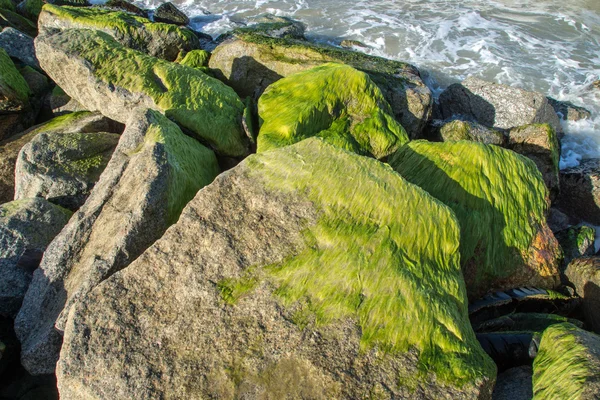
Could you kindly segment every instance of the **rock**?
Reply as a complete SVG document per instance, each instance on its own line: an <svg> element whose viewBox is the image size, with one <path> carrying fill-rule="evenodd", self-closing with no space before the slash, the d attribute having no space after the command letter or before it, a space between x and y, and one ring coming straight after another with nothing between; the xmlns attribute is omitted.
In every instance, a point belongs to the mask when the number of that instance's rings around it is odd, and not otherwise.
<svg viewBox="0 0 600 400"><path fill-rule="evenodd" d="M99 114L86 112L88 113L83 113L73 114L54 119L44 124L35 127L0 142L0 204L14 199L15 174L15 166L18 155L23 146L33 139L37 135L43 132L47 133L58 132L62 133L89 132L109 132L118 133L122 132L123 126Z"/></svg>
<svg viewBox="0 0 600 400"><path fill-rule="evenodd" d="M182 65L187 66L192 68L196 68L205 73L210 73L208 66L209 60L211 55L208 51L202 50L195 50L188 52L182 59L174 61Z"/></svg>
<svg viewBox="0 0 600 400"><path fill-rule="evenodd" d="M250 20L250 25L246 27L238 28L235 31L236 34L250 33L254 34L256 33L275 38L285 38L289 39L306 40L304 35L306 27L303 23L300 22L287 17L282 17L269 14L265 14Z"/></svg>
<svg viewBox="0 0 600 400"><path fill-rule="evenodd" d="M592 256L595 252L595 240L596 232L594 228L589 226L584 225L582 226L572 227L556 233L556 237L560 244L564 254L564 265L568 265L573 259L585 256Z"/></svg>
<svg viewBox="0 0 600 400"><path fill-rule="evenodd" d="M40 198L30 198L11 202L0 205L0 316L14 318L18 311L26 291L31 280L32 274L39 264L42 254L48 245L60 231L70 218L71 212Z"/></svg>
<svg viewBox="0 0 600 400"><path fill-rule="evenodd" d="M442 125L440 129L440 136L442 141L451 141L466 140L488 144L492 144L500 146L504 145L506 142L506 138L504 134L496 130L484 126L476 122L453 120Z"/></svg>
<svg viewBox="0 0 600 400"><path fill-rule="evenodd" d="M68 133L53 132L47 133L41 132L36 137L23 147L17 160L15 172L15 199L20 199L32 197L42 197L67 209L76 210L84 204L90 192L109 160L119 140L118 134L104 132Z"/></svg>
<svg viewBox="0 0 600 400"><path fill-rule="evenodd" d="M21 68L20 67L19 72L26 82L29 87L31 94L33 98L29 101L33 104L34 102L37 103L36 108L40 107L43 98L50 89L50 83L47 77L43 74L37 70L29 66L25 66Z"/></svg>
<svg viewBox="0 0 600 400"><path fill-rule="evenodd" d="M10 57L17 59L27 65L39 69L39 63L35 55L34 42L33 38L11 27L5 27L0 33L0 47L3 48Z"/></svg>
<svg viewBox="0 0 600 400"><path fill-rule="evenodd" d="M583 107L576 106L569 102L564 102L556 100L552 98L548 97L548 102L554 109L560 119L570 121L576 121L591 118L591 112Z"/></svg>
<svg viewBox="0 0 600 400"><path fill-rule="evenodd" d="M223 80L244 98L251 95L256 101L269 85L281 78L329 62L341 62L367 73L380 88L385 98L392 107L394 116L406 130L411 138L419 137L431 114L432 94L421 79L418 70L409 64L394 61L328 46L313 44L299 40L266 37L260 33L240 33L222 43L214 50L209 63L210 68L220 73Z"/></svg>
<svg viewBox="0 0 600 400"><path fill-rule="evenodd" d="M600 225L600 159L589 159L581 162L579 166L567 168L560 171L561 192L557 198L555 205L562 211L569 216L579 221L584 221L596 225Z"/></svg>
<svg viewBox="0 0 600 400"><path fill-rule="evenodd" d="M14 4L12 0L0 0L0 9L3 9L15 12L16 10L15 4Z"/></svg>
<svg viewBox="0 0 600 400"><path fill-rule="evenodd" d="M519 367L511 368L498 375L492 398L492 400L531 400L533 395L532 384L532 378L533 372L531 366L521 366Z"/></svg>
<svg viewBox="0 0 600 400"><path fill-rule="evenodd" d="M384 98L379 89L371 80L368 75L344 64L329 63L290 75L272 84L259 99L258 112L261 125L257 140L257 151L262 152L292 144L312 136L322 137L326 142L358 154L372 156L378 159L388 156L409 140L407 134L399 123L394 119L391 108Z"/></svg>
<svg viewBox="0 0 600 400"><path fill-rule="evenodd" d="M28 19L23 17L15 12L0 8L0 28L11 27L31 37L35 37L37 34L37 28L35 24Z"/></svg>
<svg viewBox="0 0 600 400"><path fill-rule="evenodd" d="M128 12L144 18L149 18L148 11L140 8L128 1L124 0L109 0L102 6L114 10L120 10Z"/></svg>
<svg viewBox="0 0 600 400"><path fill-rule="evenodd" d="M363 49L370 47L365 44L364 43L357 40L356 40L345 39L340 42L340 47L351 49L357 47Z"/></svg>
<svg viewBox="0 0 600 400"><path fill-rule="evenodd" d="M67 94L92 111L96 110L113 119L125 123L134 109L148 108L157 109L204 142L210 144L219 154L235 157L247 155L248 145L242 125L244 105L234 91L219 81L195 69L158 59L124 47L106 34L98 31L72 29L59 32L53 35L39 35L35 42L37 55L43 68L49 75Z"/></svg>
<svg viewBox="0 0 600 400"><path fill-rule="evenodd" d="M509 86L487 82L471 76L459 84L450 85L440 96L440 106L444 118L450 118L454 116L463 116L470 120L472 119L486 126L498 129L509 129L530 124L548 123L560 137L563 131L556 113L546 98L540 93L527 91Z"/></svg>
<svg viewBox="0 0 600 400"><path fill-rule="evenodd" d="M190 22L189 18L174 5L170 2L164 2L155 10L153 16L155 21L162 22L169 24L180 25L188 25Z"/></svg>
<svg viewBox="0 0 600 400"><path fill-rule="evenodd" d="M496 368L477 343L467 318L467 302L459 264L459 228L451 211L415 186L409 184L383 163L338 149L315 137L294 145L251 156L198 193L184 211L177 224L127 268L95 288L71 314L67 325L57 373L61 399L156 397L189 398L362 398L375 394L385 398L485 398L490 395Z"/></svg>
<svg viewBox="0 0 600 400"><path fill-rule="evenodd" d="M389 164L407 180L421 187L453 209L461 225L461 261L469 298L475 299L494 291L527 286L542 288L554 288L560 283L559 267L562 256L560 247L546 222L546 213L549 207L547 192L540 174L533 162L511 151L494 146L467 141L436 143L424 141L411 141L388 159Z"/></svg>
<svg viewBox="0 0 600 400"><path fill-rule="evenodd" d="M554 314L525 312L527 313L520 313L516 312L511 314L485 321L474 325L474 329L477 333L498 332L531 332L542 333L548 327L554 324L569 322L579 327L583 327L583 323L577 320L568 318Z"/></svg>
<svg viewBox="0 0 600 400"><path fill-rule="evenodd" d="M219 172L216 158L213 152L182 133L178 127L157 111L148 110L133 115L109 163L84 204L48 248L39 269L34 273L33 279L15 323L15 330L22 345L21 363L33 375L52 373L59 355L62 329L71 307L79 302L85 294L114 273L125 267L164 233L168 226L176 222L181 210L200 188L211 182Z"/></svg>
<svg viewBox="0 0 600 400"><path fill-rule="evenodd" d="M591 329L600 334L600 258L596 257L582 257L575 259L569 263L565 271L565 274L569 281L575 288L578 295L583 298L583 305L586 322Z"/></svg>
<svg viewBox="0 0 600 400"><path fill-rule="evenodd" d="M98 30L108 34L124 46L147 53L152 56L172 61L176 59L181 51L187 52L199 48L200 44L195 34L189 29L161 23L154 23L147 19L128 13L120 11L113 11L101 8L61 7L45 5L39 19L40 30L44 33L52 33L52 30L83 29L89 29Z"/></svg>
<svg viewBox="0 0 600 400"><path fill-rule="evenodd" d="M37 21L43 6L46 3L42 0L22 0L17 7L17 12L26 18L32 21Z"/></svg>
<svg viewBox="0 0 600 400"><path fill-rule="evenodd" d="M66 94L59 86L55 86L51 92L44 98L43 112L50 118L70 113L82 111L86 111L84 107L78 102Z"/></svg>
<svg viewBox="0 0 600 400"><path fill-rule="evenodd" d="M596 399L600 397L600 336L582 330L568 323L551 326L543 333L538 354L533 363L533 392L535 400L576 399Z"/></svg>
<svg viewBox="0 0 600 400"><path fill-rule="evenodd" d="M64 6L83 7L87 7L91 6L90 2L87 0L45 0L47 4L49 4L57 6Z"/></svg>
<svg viewBox="0 0 600 400"><path fill-rule="evenodd" d="M508 148L533 160L536 165L542 174L544 181L550 192L550 196L551 200L555 199L558 195L560 189L559 184L559 173L560 145L557 137L552 127L548 124L534 124L511 129L508 134Z"/></svg>
<svg viewBox="0 0 600 400"><path fill-rule="evenodd" d="M555 207L551 207L548 214L547 221L550 228L555 234L560 231L566 229L571 226L569 217Z"/></svg>

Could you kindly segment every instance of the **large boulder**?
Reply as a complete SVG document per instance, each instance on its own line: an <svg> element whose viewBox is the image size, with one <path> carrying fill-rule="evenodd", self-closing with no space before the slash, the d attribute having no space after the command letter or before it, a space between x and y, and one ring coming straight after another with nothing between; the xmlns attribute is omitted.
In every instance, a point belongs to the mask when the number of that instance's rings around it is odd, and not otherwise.
<svg viewBox="0 0 600 400"><path fill-rule="evenodd" d="M536 165L542 174L544 181L550 192L551 199L555 199L558 195L560 189L559 184L559 172L560 144L553 128L548 124L532 124L511 129L508 134L508 148L533 160Z"/></svg>
<svg viewBox="0 0 600 400"><path fill-rule="evenodd" d="M51 134L56 133L70 134L71 133L80 133L103 132L120 133L123 129L122 125L103 116L98 113L82 112L58 117L45 123L32 128L12 137L0 142L0 204L14 199L15 173L16 162L21 149L35 137L41 133Z"/></svg>
<svg viewBox="0 0 600 400"><path fill-rule="evenodd" d="M147 110L132 116L108 165L85 203L48 248L31 284L15 322L15 330L22 345L21 363L33 375L52 373L59 354L64 324L72 306L78 303L85 294L114 273L125 267L164 233L168 226L176 222L182 209L201 187L210 183L220 171L214 153L193 139L183 134L177 126L157 111Z"/></svg>
<svg viewBox="0 0 600 400"><path fill-rule="evenodd" d="M162 3L153 13L154 20L165 23L169 24L182 25L186 25L190 23L190 21L188 17L174 5L170 2L167 1Z"/></svg>
<svg viewBox="0 0 600 400"><path fill-rule="evenodd" d="M432 96L430 91L421 79L417 69L408 64L323 45L314 44L301 40L268 37L262 34L251 31L243 31L222 43L215 49L208 65L220 74L226 83L232 87L243 97L250 96L257 100L269 85L281 78L329 62L345 63L361 71L366 72L379 87L392 108L393 114L413 139L420 136L431 114Z"/></svg>
<svg viewBox="0 0 600 400"><path fill-rule="evenodd" d="M565 271L565 274L568 280L574 287L577 293L583 300L584 315L589 328L600 334L600 257L581 257L573 260L569 263Z"/></svg>
<svg viewBox="0 0 600 400"><path fill-rule="evenodd" d="M466 140L488 144L492 144L501 146L506 144L506 138L503 133L494 129L486 127L476 122L456 120L452 120L443 124L439 130L439 138L442 141L453 141Z"/></svg>
<svg viewBox="0 0 600 400"><path fill-rule="evenodd" d="M312 136L322 137L327 142L358 154L369 155L379 159L388 156L409 140L402 126L394 119L391 109L378 88L371 80L368 75L344 64L329 63L291 75L276 82L269 86L260 99L258 105L258 113L261 124L257 142L257 151L261 152L295 143Z"/></svg>
<svg viewBox="0 0 600 400"><path fill-rule="evenodd" d="M134 109L147 108L158 110L222 154L228 156L244 156L248 153L247 142L242 123L244 105L234 91L219 81L195 69L158 59L124 47L107 34L99 31L68 29L49 35L40 35L35 39L36 53L44 70L65 92L89 110L98 111L115 120L125 123Z"/></svg>
<svg viewBox="0 0 600 400"><path fill-rule="evenodd" d="M596 225L600 225L600 159L590 159L581 162L578 166L567 168L560 171L560 177L561 191L556 201L555 205L569 216L579 221L585 221Z"/></svg>
<svg viewBox="0 0 600 400"><path fill-rule="evenodd" d="M39 69L39 63L35 55L34 42L33 38L11 27L5 27L0 33L0 47L3 48L10 57L17 59L25 64Z"/></svg>
<svg viewBox="0 0 600 400"><path fill-rule="evenodd" d="M568 323L562 324L554 325L545 330L542 336L538 352L533 364L533 399L538 400L574 399L585 400L600 399L600 336L587 332Z"/></svg>
<svg viewBox="0 0 600 400"><path fill-rule="evenodd" d="M169 398L453 398L476 399L490 397L496 368L478 345L467 318L467 301L459 264L459 229L452 211L415 186L408 183L383 163L339 149L315 137L298 144L251 156L198 193L184 211L177 224L127 268L94 289L72 313L68 321L57 374L61 399Z"/></svg>
<svg viewBox="0 0 600 400"><path fill-rule="evenodd" d="M440 104L443 118L450 118L458 115L473 119L486 126L501 129L509 129L530 124L548 123L559 135L563 132L557 115L545 96L540 93L527 91L505 85L485 81L471 76L459 84L450 85L440 96Z"/></svg>
<svg viewBox="0 0 600 400"><path fill-rule="evenodd" d="M100 175L106 166L119 139L119 134L104 132L55 132L42 132L22 148L16 163L15 174L15 199L20 199L32 197L43 197L54 203L71 210L75 210L82 206Z"/></svg>
<svg viewBox="0 0 600 400"><path fill-rule="evenodd" d="M181 51L187 52L199 48L200 44L197 37L192 30L162 23L155 23L145 18L125 12L111 10L95 7L91 8L73 7L64 6L60 7L48 4L43 7L39 20L40 31L45 32L58 29L62 30L75 28L99 30L108 34L124 46L147 53L152 56L172 61L176 59Z"/></svg>
<svg viewBox="0 0 600 400"><path fill-rule="evenodd" d="M48 245L66 224L71 216L71 212L40 198L32 198L7 203L0 205L0 316L14 318L20 308L23 298L31 280L33 271L38 267L42 254Z"/></svg>
<svg viewBox="0 0 600 400"><path fill-rule="evenodd" d="M549 207L548 195L541 175L532 161L511 151L496 146L466 141L437 143L422 141L412 141L390 157L389 164L409 181L421 187L453 209L461 225L461 260L469 297L476 298L493 291L526 286L553 288L559 284L559 267L562 254L558 243L546 222L546 213Z"/></svg>

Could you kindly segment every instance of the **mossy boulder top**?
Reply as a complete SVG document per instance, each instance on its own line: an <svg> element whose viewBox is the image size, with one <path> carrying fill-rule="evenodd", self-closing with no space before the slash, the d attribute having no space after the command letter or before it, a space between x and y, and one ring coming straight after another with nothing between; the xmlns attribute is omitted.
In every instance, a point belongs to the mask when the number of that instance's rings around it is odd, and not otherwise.
<svg viewBox="0 0 600 400"><path fill-rule="evenodd" d="M525 286L552 288L559 284L558 269L561 256L560 246L547 225L545 215L549 205L547 190L539 172L532 161L511 151L494 146L467 141L436 143L421 141L412 141L389 158L390 165L409 181L421 187L453 209L460 223L461 231L461 261L470 299L477 298L488 292Z"/></svg>
<svg viewBox="0 0 600 400"><path fill-rule="evenodd" d="M70 29L74 28L100 30L110 35L124 46L145 52L150 55L171 61L175 60L181 51L187 52L199 48L200 44L196 35L190 29L169 24L154 22L142 17L121 11L116 11L99 8L88 8L65 6L58 6L46 4L43 8L39 18L40 30L45 31L55 29Z"/></svg>
<svg viewBox="0 0 600 400"><path fill-rule="evenodd" d="M385 100L379 89L371 80L368 75L344 64L329 63L285 77L269 86L259 100L258 109L261 125L257 141L257 151L261 152L295 143L311 136L318 136L335 145L358 154L373 156L378 159L389 155L409 140L404 128L393 118L390 106Z"/></svg>
<svg viewBox="0 0 600 400"><path fill-rule="evenodd" d="M4 49L0 48L0 112L6 113L9 112L20 112L29 106L29 101L30 89L27 83L23 77L19 72L11 59Z"/></svg>
<svg viewBox="0 0 600 400"><path fill-rule="evenodd" d="M330 62L343 63L367 73L380 89L392 108L393 115L407 131L411 138L419 137L431 114L432 97L430 91L421 79L418 70L412 65L330 46L320 45L301 40L268 37L250 28L246 31L239 31L231 38L222 43L214 50L209 63L210 68L221 74L226 83L235 89L242 97L251 96L257 99L264 91L267 86L283 77Z"/></svg>
<svg viewBox="0 0 600 400"><path fill-rule="evenodd" d="M474 399L490 397L496 367L478 345L467 316L467 301L459 264L459 227L451 210L399 176L383 163L339 149L315 137L293 145L251 156L200 191L188 205L175 226L127 268L92 291L68 319L57 374L62 399L154 397L193 398L307 398L457 398Z"/></svg>
<svg viewBox="0 0 600 400"><path fill-rule="evenodd" d="M68 29L49 35L41 35L36 38L36 52L41 65L54 81L71 97L90 110L97 110L113 119L125 123L134 109L147 108L159 110L189 132L221 154L229 156L242 156L248 153L247 138L244 132L242 121L245 106L234 91L221 82L196 69L165 61L122 46L110 36L102 32L82 29Z"/></svg>
<svg viewBox="0 0 600 400"><path fill-rule="evenodd" d="M489 144L493 144L501 146L506 143L506 138L503 133L494 129L486 127L476 122L468 121L455 120L445 123L440 129L440 139L443 141L453 141L466 140Z"/></svg>

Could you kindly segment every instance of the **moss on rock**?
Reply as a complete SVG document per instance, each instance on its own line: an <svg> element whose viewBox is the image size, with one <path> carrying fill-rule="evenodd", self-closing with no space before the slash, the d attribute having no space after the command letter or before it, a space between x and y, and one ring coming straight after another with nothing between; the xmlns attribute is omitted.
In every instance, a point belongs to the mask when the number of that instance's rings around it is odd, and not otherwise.
<svg viewBox="0 0 600 400"><path fill-rule="evenodd" d="M208 65L211 54L205 50L194 50L185 54L183 58L176 60L179 64L193 68L199 69L203 72L209 72Z"/></svg>
<svg viewBox="0 0 600 400"><path fill-rule="evenodd" d="M17 8L18 12L25 17L33 21L37 21L40 14L43 6L46 3L42 0L24 0L19 3Z"/></svg>
<svg viewBox="0 0 600 400"><path fill-rule="evenodd" d="M596 399L600 397L600 336L580 329L569 323L555 324L545 330L542 337L538 353L533 363L533 392L535 400L576 399Z"/></svg>
<svg viewBox="0 0 600 400"><path fill-rule="evenodd" d="M261 152L295 143L311 136L317 136L334 145L356 153L381 158L390 154L409 140L404 128L393 118L391 109L378 88L370 79L368 75L349 66L341 64L328 63L284 78L271 85L261 97L258 104L259 117L262 122L257 141L257 151Z"/></svg>
<svg viewBox="0 0 600 400"><path fill-rule="evenodd" d="M4 49L0 48L0 111L10 112L23 110L29 103L30 90L26 81L16 68L13 62Z"/></svg>
<svg viewBox="0 0 600 400"><path fill-rule="evenodd" d="M490 291L526 286L552 288L558 284L558 266L562 255L558 243L546 223L545 216L549 206L547 191L538 170L533 162L511 151L494 146L465 141L440 143L414 141L404 146L389 159L392 167L408 180L424 189L453 209L461 225L461 261L470 298L477 298Z"/></svg>
<svg viewBox="0 0 600 400"><path fill-rule="evenodd" d="M12 0L0 0L0 9L8 10L13 12L16 11L15 5Z"/></svg>
<svg viewBox="0 0 600 400"><path fill-rule="evenodd" d="M467 121L455 120L443 125L440 130L440 136L443 141L451 141L468 140L488 144L503 145L506 140L504 135L500 132L491 128L484 127L484 126L477 123Z"/></svg>
<svg viewBox="0 0 600 400"><path fill-rule="evenodd" d="M0 8L0 27L12 27L34 38L37 34L37 26L33 22L28 19L23 17L15 12L5 9Z"/></svg>

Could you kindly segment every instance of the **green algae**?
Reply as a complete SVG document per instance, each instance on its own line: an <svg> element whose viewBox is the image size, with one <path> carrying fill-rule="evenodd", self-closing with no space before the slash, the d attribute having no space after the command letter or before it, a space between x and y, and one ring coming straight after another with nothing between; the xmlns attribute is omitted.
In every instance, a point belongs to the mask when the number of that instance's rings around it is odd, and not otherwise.
<svg viewBox="0 0 600 400"><path fill-rule="evenodd" d="M470 296L478 297L491 289L498 280L507 279L527 262L532 244L541 250L545 244L537 235L545 224L545 214L548 208L547 191L540 173L532 161L511 151L494 146L467 141L436 143L412 141L389 158L390 165L409 181L421 187L453 209L461 225L461 261ZM545 270L541 267L539 273L543 275ZM540 260L542 267L545 261Z"/></svg>
<svg viewBox="0 0 600 400"><path fill-rule="evenodd" d="M16 10L14 3L13 4L12 0L0 0L0 9L8 10L13 12L17 11Z"/></svg>
<svg viewBox="0 0 600 400"><path fill-rule="evenodd" d="M143 93L150 97L161 111L168 117L214 148L219 153L230 156L244 156L247 152L247 140L243 131L241 122L244 109L244 105L235 92L221 82L195 69L155 58L122 46L111 37L103 32L86 30L66 30L56 35L62 35L69 50L88 62L95 77L105 83L135 93Z"/></svg>
<svg viewBox="0 0 600 400"><path fill-rule="evenodd" d="M171 224L176 222L182 210L195 195L199 189L211 183L220 172L215 154L210 150L195 140L183 134L177 126L157 111L151 111L154 121L148 129L145 139L145 145L152 145L161 144L164 148L170 169L168 197L168 222Z"/></svg>
<svg viewBox="0 0 600 400"><path fill-rule="evenodd" d="M57 131L65 128L79 120L79 119L84 118L92 114L91 112L87 111L78 111L80 112L75 112L56 117L52 119L35 129L36 132Z"/></svg>
<svg viewBox="0 0 600 400"><path fill-rule="evenodd" d="M415 351L419 358L420 376L402 379L423 379L429 373L435 374L438 380L457 385L463 385L495 374L495 367L478 345L468 320L466 292L460 269L458 224L451 210L419 188L406 181L385 164L341 150L315 137L278 150L262 153L246 160L250 176L273 190L284 193L301 193L316 207L320 216L316 225L307 227L303 233L305 249L279 263L247 271L249 275L241 278L237 287L245 289L251 276L269 280L275 288L275 295L287 309L295 308L293 320L300 329L311 323L324 329L338 321L351 318L359 325L362 333L360 342L362 351L366 352L374 348L389 355ZM235 297L236 286L228 280L226 297Z"/></svg>
<svg viewBox="0 0 600 400"><path fill-rule="evenodd" d="M182 65L188 66L188 67L200 69L207 68L211 54L211 53L205 50L193 50L187 53L181 60L175 61Z"/></svg>
<svg viewBox="0 0 600 400"><path fill-rule="evenodd" d="M37 21L40 14L43 6L46 3L42 0L24 0L19 4L18 8L19 12L27 18L33 21Z"/></svg>
<svg viewBox="0 0 600 400"><path fill-rule="evenodd" d="M292 144L312 136L323 137L327 142L356 153L381 158L390 154L408 141L408 136L400 124L394 119L391 109L378 88L370 79L368 75L349 66L341 64L328 63L289 76L272 84L259 99L258 107L259 117L262 121L257 140L257 151L262 152Z"/></svg>
<svg viewBox="0 0 600 400"><path fill-rule="evenodd" d="M23 104L28 104L30 92L30 89L27 83L23 77L19 72L11 59L4 49L0 48L0 93L12 103L12 101ZM1 105L5 101L0 101Z"/></svg>
<svg viewBox="0 0 600 400"><path fill-rule="evenodd" d="M23 17L15 12L5 9L0 8L0 27L4 27L7 26L12 27L32 37L37 36L37 26L33 22L28 19Z"/></svg>
<svg viewBox="0 0 600 400"><path fill-rule="evenodd" d="M555 324L545 330L542 336L538 354L534 360L533 369L533 391L535 400L573 399L592 398L583 396L587 383L592 382L598 385L600 378L599 372L600 362L598 347L594 348L589 345L600 346L600 337L589 332L584 331L569 323Z"/></svg>

